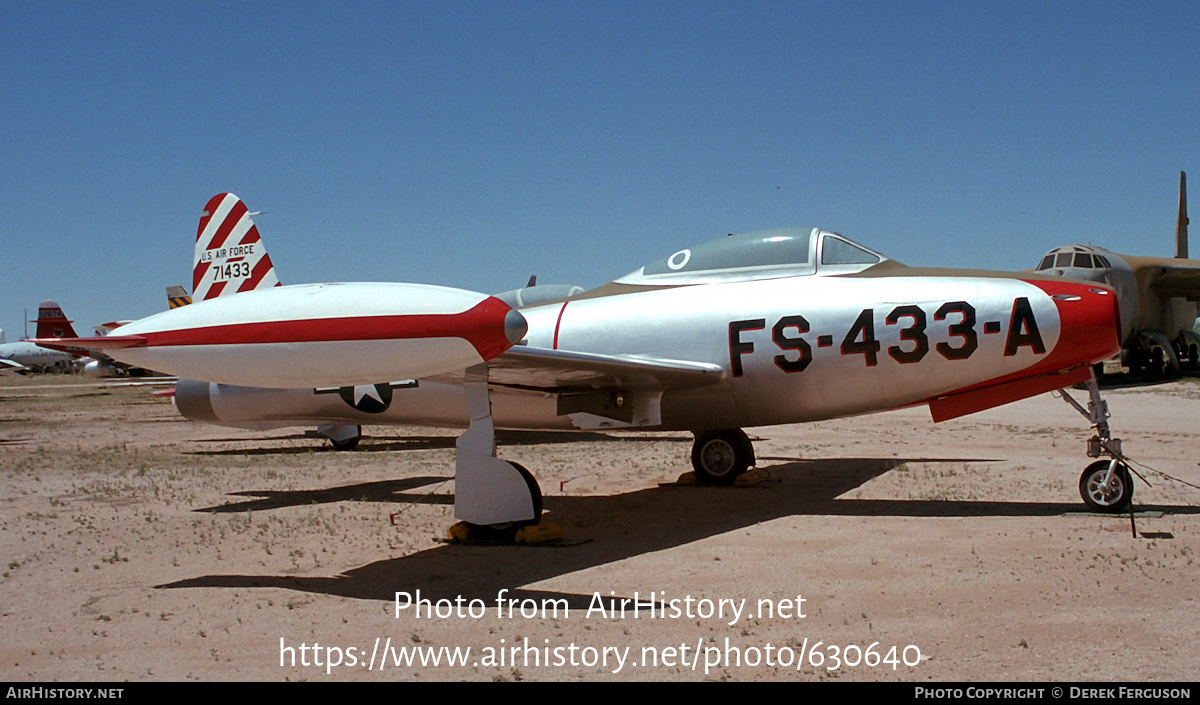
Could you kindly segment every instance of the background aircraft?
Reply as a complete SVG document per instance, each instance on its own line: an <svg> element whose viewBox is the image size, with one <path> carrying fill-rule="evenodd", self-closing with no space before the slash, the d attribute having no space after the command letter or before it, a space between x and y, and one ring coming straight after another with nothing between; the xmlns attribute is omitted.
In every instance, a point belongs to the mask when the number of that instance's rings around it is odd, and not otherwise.
<svg viewBox="0 0 1200 705"><path fill-rule="evenodd" d="M1120 301L1122 348L1122 363L1133 371L1148 370L1160 376L1166 371L1178 372L1184 366L1194 369L1200 368L1200 336L1194 328L1200 309L1200 260L1188 259L1186 184L1186 175L1181 171L1175 254L1174 258L1164 258L1121 255L1095 246L1069 245L1056 248L1042 257L1036 272L1104 283L1114 288Z"/></svg>
<svg viewBox="0 0 1200 705"><path fill-rule="evenodd" d="M30 370L43 371L53 368L67 369L76 357L67 352L45 348L27 340L10 343L5 343L0 338L0 368L10 372L21 372ZM42 320L50 320L56 316L61 316L61 311L57 303L47 300L39 304L38 326L37 333L38 337L73 337L73 331L68 327L52 326L42 327Z"/></svg>
<svg viewBox="0 0 1200 705"><path fill-rule="evenodd" d="M710 482L730 482L755 462L745 427L817 420L927 404L936 422L1079 383L1089 384L1097 436L1089 450L1110 459L1091 464L1080 479L1081 494L1090 505L1110 511L1128 505L1132 487L1117 444L1111 440L1091 366L1119 352L1116 298L1109 287L1036 274L912 269L830 231L792 228L744 234L681 250L597 289L569 299L513 309L495 297L463 290L407 284L327 284L259 287L250 281L262 268L212 260L239 295L212 297L138 321L93 341L124 361L214 383L279 389L353 387L357 402L390 394L390 404L426 424L467 427L456 443L455 516L470 524L487 526L539 521L541 493L528 470L495 457L494 428L691 430L696 434L691 457L698 477ZM201 239L213 228L228 235L253 231L240 200L224 193L213 199L200 226ZM194 279L206 282L203 261ZM266 257L255 247L246 256Z"/></svg>
<svg viewBox="0 0 1200 705"><path fill-rule="evenodd" d="M188 295L183 286L178 285L166 286L166 294L168 302L168 307L172 309L192 303L192 297Z"/></svg>
<svg viewBox="0 0 1200 705"><path fill-rule="evenodd" d="M153 375L151 371L117 362L98 349L80 345L70 345L69 340L79 338L73 327L73 321L69 320L57 302L44 300L39 307L36 332L37 338L57 338L64 342L55 351L47 350L56 354L67 353L71 358L66 362L75 364L77 369L81 368L87 376L101 378L132 376L139 377ZM104 335L130 321L116 321L95 326L95 330L98 335Z"/></svg>

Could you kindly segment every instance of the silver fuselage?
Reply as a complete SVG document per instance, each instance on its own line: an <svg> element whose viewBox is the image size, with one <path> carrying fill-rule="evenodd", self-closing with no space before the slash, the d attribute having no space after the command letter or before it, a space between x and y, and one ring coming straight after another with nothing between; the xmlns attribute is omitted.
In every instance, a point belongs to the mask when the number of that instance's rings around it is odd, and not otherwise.
<svg viewBox="0 0 1200 705"><path fill-rule="evenodd" d="M1037 285L1012 277L965 273L909 276L809 275L665 287L630 287L613 294L579 298L521 309L530 327L522 346L625 357L710 363L726 373L712 383L668 388L631 380L627 386L639 403L630 422L585 412L561 413L556 392L493 385L491 392L492 413L497 427L508 429L597 429L698 430L792 423L859 414L917 404L945 394L1021 373L1057 353L1060 338L1062 305ZM245 428L333 424L389 424L452 427L469 425L463 387L449 374L434 379L390 385L387 401L370 412L357 409L346 396L326 390L249 388L181 380L175 395L180 411L189 418ZM1017 321L1018 301L1029 312ZM1028 341L1032 327L1039 345Z"/></svg>

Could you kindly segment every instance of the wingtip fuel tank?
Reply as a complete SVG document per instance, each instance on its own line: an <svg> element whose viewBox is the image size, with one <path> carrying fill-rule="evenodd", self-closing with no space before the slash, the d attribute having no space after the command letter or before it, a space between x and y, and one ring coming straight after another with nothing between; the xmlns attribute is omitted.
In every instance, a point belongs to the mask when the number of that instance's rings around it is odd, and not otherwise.
<svg viewBox="0 0 1200 705"><path fill-rule="evenodd" d="M413 284L383 283L344 283L276 287L207 300L152 316L119 328L112 334L121 339L144 339L144 344L113 351L115 359L177 375L227 384L284 388L304 386L368 384L383 379L429 376L478 364L507 350L524 336L527 325L522 315L494 297L461 289Z"/></svg>

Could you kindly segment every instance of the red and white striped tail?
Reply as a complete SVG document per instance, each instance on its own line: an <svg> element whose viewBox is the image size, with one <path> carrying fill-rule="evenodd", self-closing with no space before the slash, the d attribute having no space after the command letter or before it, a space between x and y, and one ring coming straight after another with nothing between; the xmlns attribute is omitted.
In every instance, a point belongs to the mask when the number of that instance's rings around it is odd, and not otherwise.
<svg viewBox="0 0 1200 705"><path fill-rule="evenodd" d="M268 288L280 285L269 256L245 204L233 194L225 193L214 196L207 204L199 223L195 248L193 280L193 299L199 301L239 292Z"/></svg>

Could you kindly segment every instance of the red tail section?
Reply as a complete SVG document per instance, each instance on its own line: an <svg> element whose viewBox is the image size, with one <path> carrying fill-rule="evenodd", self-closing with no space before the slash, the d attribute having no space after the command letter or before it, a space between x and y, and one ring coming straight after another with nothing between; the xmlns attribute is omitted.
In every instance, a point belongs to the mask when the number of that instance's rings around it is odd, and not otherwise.
<svg viewBox="0 0 1200 705"><path fill-rule="evenodd" d="M77 334L71 325L72 321L68 320L59 305L54 301L48 300L40 303L37 321L36 338L77 338Z"/></svg>

